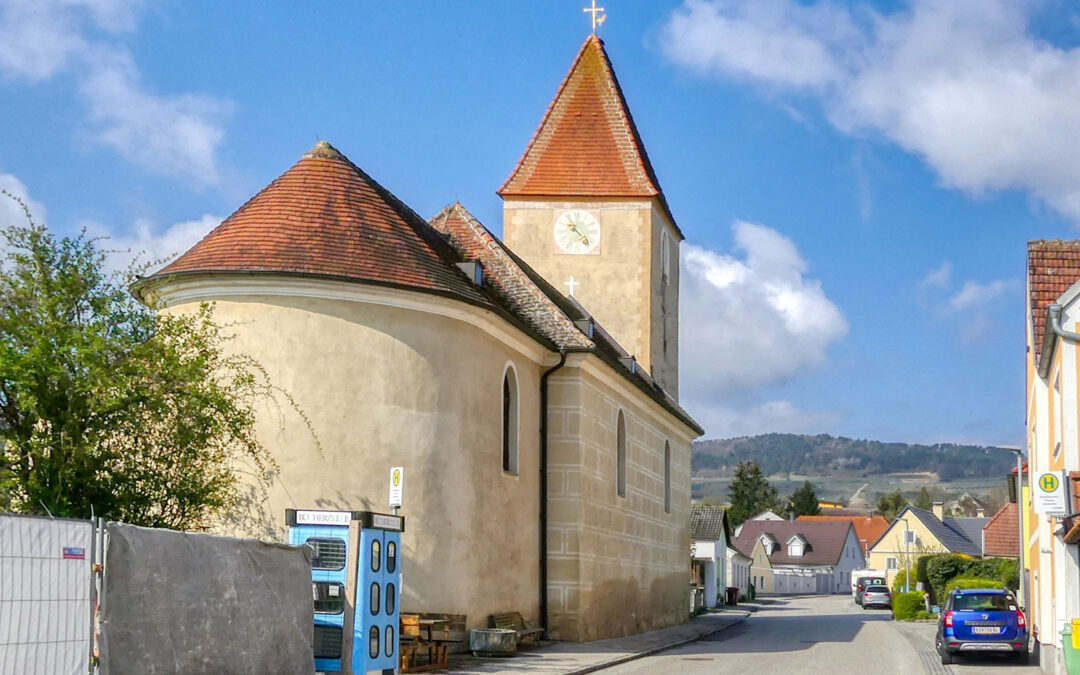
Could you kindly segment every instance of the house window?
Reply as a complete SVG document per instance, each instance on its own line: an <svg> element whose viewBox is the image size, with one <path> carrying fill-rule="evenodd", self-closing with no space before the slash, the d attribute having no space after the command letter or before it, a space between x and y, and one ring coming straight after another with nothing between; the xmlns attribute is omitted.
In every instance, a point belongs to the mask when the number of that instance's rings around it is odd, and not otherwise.
<svg viewBox="0 0 1080 675"><path fill-rule="evenodd" d="M620 409L617 418L617 495L621 497L626 497L626 472L627 468L626 449L626 426L624 412Z"/></svg>
<svg viewBox="0 0 1080 675"><path fill-rule="evenodd" d="M515 373L512 367L508 367L504 375L503 384L502 409L502 465L503 471L513 474L518 474L518 390Z"/></svg>
<svg viewBox="0 0 1080 675"><path fill-rule="evenodd" d="M898 559L895 557L886 557L886 570L898 570Z"/></svg>
<svg viewBox="0 0 1080 675"><path fill-rule="evenodd" d="M671 513L671 454L669 442L665 442L664 457L664 507L665 513Z"/></svg>

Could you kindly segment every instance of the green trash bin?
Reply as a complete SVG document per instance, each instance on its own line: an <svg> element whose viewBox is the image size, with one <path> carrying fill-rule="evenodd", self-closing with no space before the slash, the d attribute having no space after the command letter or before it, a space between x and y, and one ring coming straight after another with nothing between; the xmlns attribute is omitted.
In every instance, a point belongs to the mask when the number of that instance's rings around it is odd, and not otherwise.
<svg viewBox="0 0 1080 675"><path fill-rule="evenodd" d="M1068 623L1061 632L1064 658L1067 675L1080 675L1080 619L1073 619L1070 626Z"/></svg>

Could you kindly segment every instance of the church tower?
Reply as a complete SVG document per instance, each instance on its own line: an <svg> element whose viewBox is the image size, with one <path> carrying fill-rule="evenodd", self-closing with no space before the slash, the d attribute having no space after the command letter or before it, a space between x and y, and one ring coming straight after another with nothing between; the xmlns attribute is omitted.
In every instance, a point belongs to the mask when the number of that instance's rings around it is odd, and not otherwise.
<svg viewBox="0 0 1080 675"><path fill-rule="evenodd" d="M672 216L601 40L591 34L581 49L518 164L498 192L504 201L504 239L507 245L564 294L572 295L637 361L671 397L678 398L679 243L684 239Z"/></svg>

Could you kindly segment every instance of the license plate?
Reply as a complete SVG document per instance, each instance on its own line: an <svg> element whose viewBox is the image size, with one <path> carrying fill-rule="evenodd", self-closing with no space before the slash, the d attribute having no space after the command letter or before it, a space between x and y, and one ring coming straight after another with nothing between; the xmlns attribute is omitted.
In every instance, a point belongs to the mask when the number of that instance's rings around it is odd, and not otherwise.
<svg viewBox="0 0 1080 675"><path fill-rule="evenodd" d="M973 634L982 635L997 635L1001 630L997 627L989 627L977 626L971 628Z"/></svg>

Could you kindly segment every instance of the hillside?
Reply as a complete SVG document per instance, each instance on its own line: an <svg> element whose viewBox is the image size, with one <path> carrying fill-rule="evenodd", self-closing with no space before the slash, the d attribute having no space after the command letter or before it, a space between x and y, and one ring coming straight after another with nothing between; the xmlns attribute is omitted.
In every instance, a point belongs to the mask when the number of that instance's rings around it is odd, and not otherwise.
<svg viewBox="0 0 1080 675"><path fill-rule="evenodd" d="M851 439L826 435L815 436L772 433L757 436L699 441L693 445L692 470L694 478L720 478L732 476L739 461L757 460L766 475L827 476L837 478L878 477L887 474L910 473L934 473L941 482L969 479L1003 479L1015 465L1015 454L997 448L950 444L920 445Z"/></svg>

